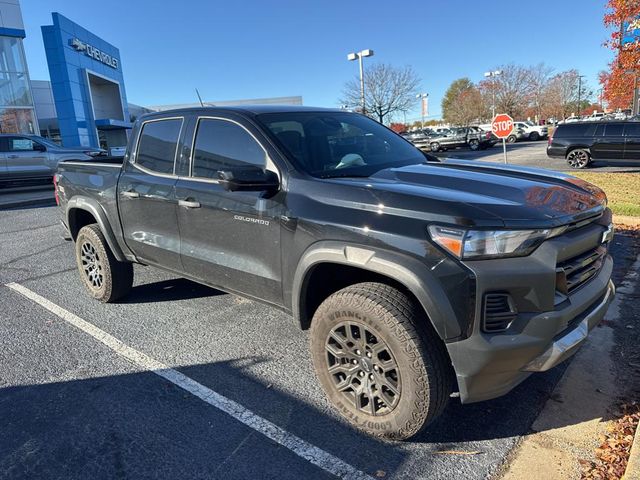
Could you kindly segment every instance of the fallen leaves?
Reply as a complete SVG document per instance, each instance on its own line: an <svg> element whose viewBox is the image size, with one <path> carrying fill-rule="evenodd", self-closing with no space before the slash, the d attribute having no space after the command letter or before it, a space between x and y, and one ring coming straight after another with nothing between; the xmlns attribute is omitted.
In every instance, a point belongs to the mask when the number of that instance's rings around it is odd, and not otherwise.
<svg viewBox="0 0 640 480"><path fill-rule="evenodd" d="M608 433L601 437L601 444L595 451L596 460L579 460L582 470L581 480L618 480L624 475L636 429L640 420L640 405L633 402L621 405L621 416L611 426Z"/></svg>

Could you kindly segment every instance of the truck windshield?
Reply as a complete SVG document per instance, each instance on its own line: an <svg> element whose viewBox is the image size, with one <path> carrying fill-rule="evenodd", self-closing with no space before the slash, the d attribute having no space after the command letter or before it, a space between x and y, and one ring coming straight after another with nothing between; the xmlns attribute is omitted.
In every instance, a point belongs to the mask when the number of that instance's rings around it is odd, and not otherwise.
<svg viewBox="0 0 640 480"><path fill-rule="evenodd" d="M323 178L358 176L369 176L384 168L396 167L425 162L428 158L410 143L370 118L359 114L344 112L283 112L259 114L257 119L295 164L311 175Z"/></svg>

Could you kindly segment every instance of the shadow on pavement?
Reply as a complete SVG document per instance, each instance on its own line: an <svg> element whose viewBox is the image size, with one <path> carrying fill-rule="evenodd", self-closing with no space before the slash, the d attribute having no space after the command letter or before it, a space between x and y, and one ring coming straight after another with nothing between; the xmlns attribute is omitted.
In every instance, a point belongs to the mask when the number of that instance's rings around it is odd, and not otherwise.
<svg viewBox="0 0 640 480"><path fill-rule="evenodd" d="M157 479L200 478L244 479L251 478L332 478L329 474L224 413L151 372L143 372L51 383L0 388L0 409L3 419L0 437L0 478L23 479L47 478L84 479L152 478ZM361 470L373 475L381 468L393 473L403 462L406 454L395 445L371 438L326 415L302 401L256 380L246 369L271 360L252 358L177 368L184 374L233 399L281 427ZM254 403L260 404L260 410L254 409Z"/></svg>
<svg viewBox="0 0 640 480"><path fill-rule="evenodd" d="M133 287L131 291L120 303L144 303L167 302L177 300L184 300L212 296L223 295L227 293L183 278L174 278L157 282L138 285Z"/></svg>

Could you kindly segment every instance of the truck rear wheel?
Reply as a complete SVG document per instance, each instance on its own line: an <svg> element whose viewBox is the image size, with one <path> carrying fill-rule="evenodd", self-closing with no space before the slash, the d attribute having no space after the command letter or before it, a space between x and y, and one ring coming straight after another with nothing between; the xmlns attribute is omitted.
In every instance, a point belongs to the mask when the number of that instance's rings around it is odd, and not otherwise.
<svg viewBox="0 0 640 480"><path fill-rule="evenodd" d="M387 285L378 283L360 283L345 288L328 297L316 311L311 324L311 352L316 374L327 396L340 413L355 426L373 435L395 439L407 439L419 433L442 412L448 401L452 385L449 362L443 345L419 306L401 291Z"/></svg>
<svg viewBox="0 0 640 480"><path fill-rule="evenodd" d="M113 302L129 293L133 282L133 267L131 263L117 261L97 224L91 224L82 228L78 234L75 245L77 265L83 284L93 298L105 303Z"/></svg>

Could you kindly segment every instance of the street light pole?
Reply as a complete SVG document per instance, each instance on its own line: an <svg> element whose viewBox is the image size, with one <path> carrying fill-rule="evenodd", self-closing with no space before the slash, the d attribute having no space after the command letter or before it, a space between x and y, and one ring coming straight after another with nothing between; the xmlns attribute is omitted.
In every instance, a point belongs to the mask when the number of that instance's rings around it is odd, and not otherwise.
<svg viewBox="0 0 640 480"><path fill-rule="evenodd" d="M363 57L373 56L374 52L372 51L374 50L366 49L359 52L349 53L347 57L349 61L358 60L359 62L360 86L360 91L361 109L363 114L367 113L366 112L365 103L365 93L364 76Z"/></svg>
<svg viewBox="0 0 640 480"><path fill-rule="evenodd" d="M428 102L428 98L429 94L427 93L421 93L416 95L416 98L420 99L421 103L421 127L424 131L425 125L424 126L425 121L425 101Z"/></svg>
<svg viewBox="0 0 640 480"><path fill-rule="evenodd" d="M492 119L494 118L496 113L495 112L496 108L495 103L495 80L492 80L491 86L492 94L492 107L491 105L492 113ZM483 73L485 77L489 78L493 78L498 76L502 74L504 72L501 70L497 70L495 71L491 71Z"/></svg>
<svg viewBox="0 0 640 480"><path fill-rule="evenodd" d="M578 109L577 116L580 117L581 117L581 86L582 78L585 76L583 75L578 75Z"/></svg>

